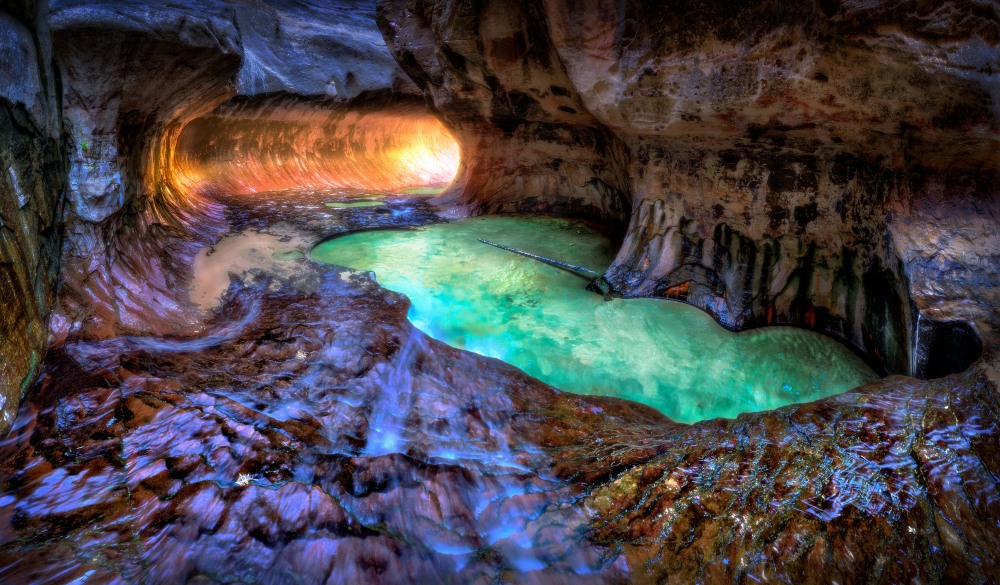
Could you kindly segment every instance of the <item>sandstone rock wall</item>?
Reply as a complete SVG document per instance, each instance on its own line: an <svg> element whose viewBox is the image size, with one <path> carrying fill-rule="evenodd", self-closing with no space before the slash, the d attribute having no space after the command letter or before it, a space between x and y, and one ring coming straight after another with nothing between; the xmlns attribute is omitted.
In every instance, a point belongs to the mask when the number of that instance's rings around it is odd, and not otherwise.
<svg viewBox="0 0 1000 585"><path fill-rule="evenodd" d="M443 186L452 182L460 156L456 142L439 120L428 112L420 100L407 96L382 99L363 98L346 103L339 100L308 98L279 94L271 97L258 96L234 99L210 114L187 125L178 143L174 158L174 184L189 192L209 194L223 197L284 190L319 190L341 188L388 191Z"/></svg>
<svg viewBox="0 0 1000 585"><path fill-rule="evenodd" d="M0 436L8 431L20 401L38 374L47 343L47 322L53 300L58 267L60 236L58 221L62 203L65 169L55 71L53 66L50 42L44 19L39 19L32 2L16 2L0 8L0 337Z"/></svg>
<svg viewBox="0 0 1000 585"><path fill-rule="evenodd" d="M668 296L708 309L725 326L737 329L772 323L797 324L847 339L888 371L921 374L961 370L979 355L974 344L950 357L934 354L935 331L955 330L962 339L991 334L994 318L987 302L970 309L962 300L995 288L997 196L1000 124L1000 7L974 2L730 2L703 0L690 2L534 0L514 6L495 2L382 0L378 20L392 51L462 142L469 171L451 194L475 212L577 209L608 220L617 212L631 215L622 251L605 276L609 286L624 296ZM918 339L918 320L944 324ZM943 201L949 221L937 222Z"/></svg>
<svg viewBox="0 0 1000 585"><path fill-rule="evenodd" d="M545 211L598 217L613 224L624 225L630 206L624 145L586 109L546 31L544 15L538 2L503 2L498 0L479 3L463 2L382 2L376 15L391 51L417 84L423 88L429 107L444 119L462 145L462 167L454 188L441 201L457 204L477 213Z"/></svg>
<svg viewBox="0 0 1000 585"><path fill-rule="evenodd" d="M55 51L63 72L64 105L71 160L68 191L67 240L64 251L60 310L52 325L57 342L72 334L87 337L108 337L118 332L183 331L192 322L175 290L185 262L182 244L170 241L170 234L184 228L186 216L200 213L198 202L170 188L163 176L183 124L216 106L233 94L232 82L239 70L242 54L233 10L221 2L184 6L173 3L134 3L57 0L48 5Z"/></svg>
<svg viewBox="0 0 1000 585"><path fill-rule="evenodd" d="M224 0L188 4L155 0L141 2L54 0L47 7L57 55L62 68L67 131L71 134L67 235L59 310L52 324L57 343L71 336L97 339L122 334L191 334L205 319L186 298L185 285L196 249L211 242L223 227L220 208L175 182L177 143L185 126L236 95L265 101L282 96L339 102L416 91L388 53L373 21L373 3L351 0L328 3Z"/></svg>
<svg viewBox="0 0 1000 585"><path fill-rule="evenodd" d="M222 227L219 208L171 183L177 141L185 125L235 95L262 96L279 91L286 95L341 100L417 92L389 54L373 21L374 4L366 0L345 0L336 2L223 0L193 3L105 0L14 0L4 3L0 23L0 155L4 163L0 180L0 271L2 300L11 308L0 317L0 397L0 413L9 417L34 378L46 344L46 329L61 254L62 277L51 325L52 343L59 344L69 337L89 339L126 334L180 334L196 332L205 318L187 300L183 285L198 247L209 243ZM62 189L65 184L66 210L63 222ZM0 433L8 424L0 419Z"/></svg>
<svg viewBox="0 0 1000 585"><path fill-rule="evenodd" d="M244 61L237 79L237 93L242 96L260 96L280 94L348 100L353 100L371 93L386 93L419 95L420 91L400 68L390 54L374 22L374 0L337 0L333 1L299 0L233 0L233 4L244 50Z"/></svg>

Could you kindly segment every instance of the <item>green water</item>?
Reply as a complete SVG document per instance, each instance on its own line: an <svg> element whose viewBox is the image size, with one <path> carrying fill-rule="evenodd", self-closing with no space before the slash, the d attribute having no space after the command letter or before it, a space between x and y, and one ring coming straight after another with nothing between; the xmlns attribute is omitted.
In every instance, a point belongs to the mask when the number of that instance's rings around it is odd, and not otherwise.
<svg viewBox="0 0 1000 585"><path fill-rule="evenodd" d="M603 301L603 297L585 290L586 280L572 273L477 242L479 238L601 271L613 260L615 250L607 239L587 227L565 220L533 218L487 217L434 225L419 229L360 232L320 243L310 254L314 260L376 273L381 285L406 294L412 301L409 319L424 332L451 345L503 360L560 389L585 394L613 395L653 406L677 421L688 422L774 408L837 394L878 378L851 350L820 334L794 328L776 327L732 334L698 309L674 301L644 299Z"/></svg>
<svg viewBox="0 0 1000 585"><path fill-rule="evenodd" d="M367 207L376 207L385 205L385 203L381 201L369 200L356 200L358 201L344 202L331 202L325 203L325 206L332 208L339 209L364 208Z"/></svg>
<svg viewBox="0 0 1000 585"><path fill-rule="evenodd" d="M445 190L442 188L416 188L412 189L406 189L401 192L405 194L418 195L440 195Z"/></svg>

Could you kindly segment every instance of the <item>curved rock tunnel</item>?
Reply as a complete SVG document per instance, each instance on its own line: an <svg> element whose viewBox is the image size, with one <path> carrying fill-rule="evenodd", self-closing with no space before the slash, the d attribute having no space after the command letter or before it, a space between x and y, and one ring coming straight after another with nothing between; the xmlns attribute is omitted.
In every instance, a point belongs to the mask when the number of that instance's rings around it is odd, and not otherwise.
<svg viewBox="0 0 1000 585"><path fill-rule="evenodd" d="M358 189L397 191L450 184L455 177L460 159L458 145L444 126L419 103L397 103L375 108L369 103L346 107L335 104L282 102L269 99L269 103L228 103L210 117L199 118L186 126L177 146L171 178L172 183L185 191L200 194L239 195L249 193L344 187Z"/></svg>
<svg viewBox="0 0 1000 585"><path fill-rule="evenodd" d="M0 297L9 308L0 324L0 427L11 430L0 451L0 574L6 582L289 580L308 582L633 582L766 580L992 582L1000 570L996 340L1000 258L998 180L1000 9L979 3L689 2L665 10L655 2L535 0L523 3L443 1L140 3L22 0L0 8L0 154L7 172L0 182ZM213 253L225 263L230 238L247 233L274 246L371 228L420 225L466 216L511 213L586 218L623 242L598 286L613 296L677 298L703 310L732 331L782 324L816 330L851 345L888 378L825 400L683 426L628 400L558 392L506 365L446 346L412 329L404 300L361 274L308 264L245 269L213 305L193 301L199 268ZM299 218L283 205L311 205L357 191L393 192L392 213ZM382 415L397 421L402 448L371 448ZM432 200L405 194L421 187L446 188Z"/></svg>

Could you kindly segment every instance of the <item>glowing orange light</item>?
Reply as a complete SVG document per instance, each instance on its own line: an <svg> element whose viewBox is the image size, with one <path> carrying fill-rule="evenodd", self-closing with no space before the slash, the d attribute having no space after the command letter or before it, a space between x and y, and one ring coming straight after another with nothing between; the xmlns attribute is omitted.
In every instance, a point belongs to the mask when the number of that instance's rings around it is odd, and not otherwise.
<svg viewBox="0 0 1000 585"><path fill-rule="evenodd" d="M349 188L392 191L420 187L444 187L454 179L459 167L460 155L458 143L437 119L421 110L398 108L394 110L370 112L295 112L281 116L217 116L196 120L182 133L171 168L171 181L178 188L193 194L239 194L300 189Z"/></svg>

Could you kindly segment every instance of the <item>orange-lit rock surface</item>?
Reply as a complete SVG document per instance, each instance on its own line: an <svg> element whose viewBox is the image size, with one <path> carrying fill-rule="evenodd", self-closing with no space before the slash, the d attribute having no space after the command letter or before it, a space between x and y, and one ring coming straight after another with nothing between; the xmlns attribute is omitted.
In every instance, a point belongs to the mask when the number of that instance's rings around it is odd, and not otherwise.
<svg viewBox="0 0 1000 585"><path fill-rule="evenodd" d="M187 125L179 140L171 169L171 183L190 193L227 195L300 189L346 188L393 191L418 188L447 186L455 177L460 157L458 145L439 120L426 111L422 104L407 102L349 108L335 103L286 98L250 103L232 103Z"/></svg>

